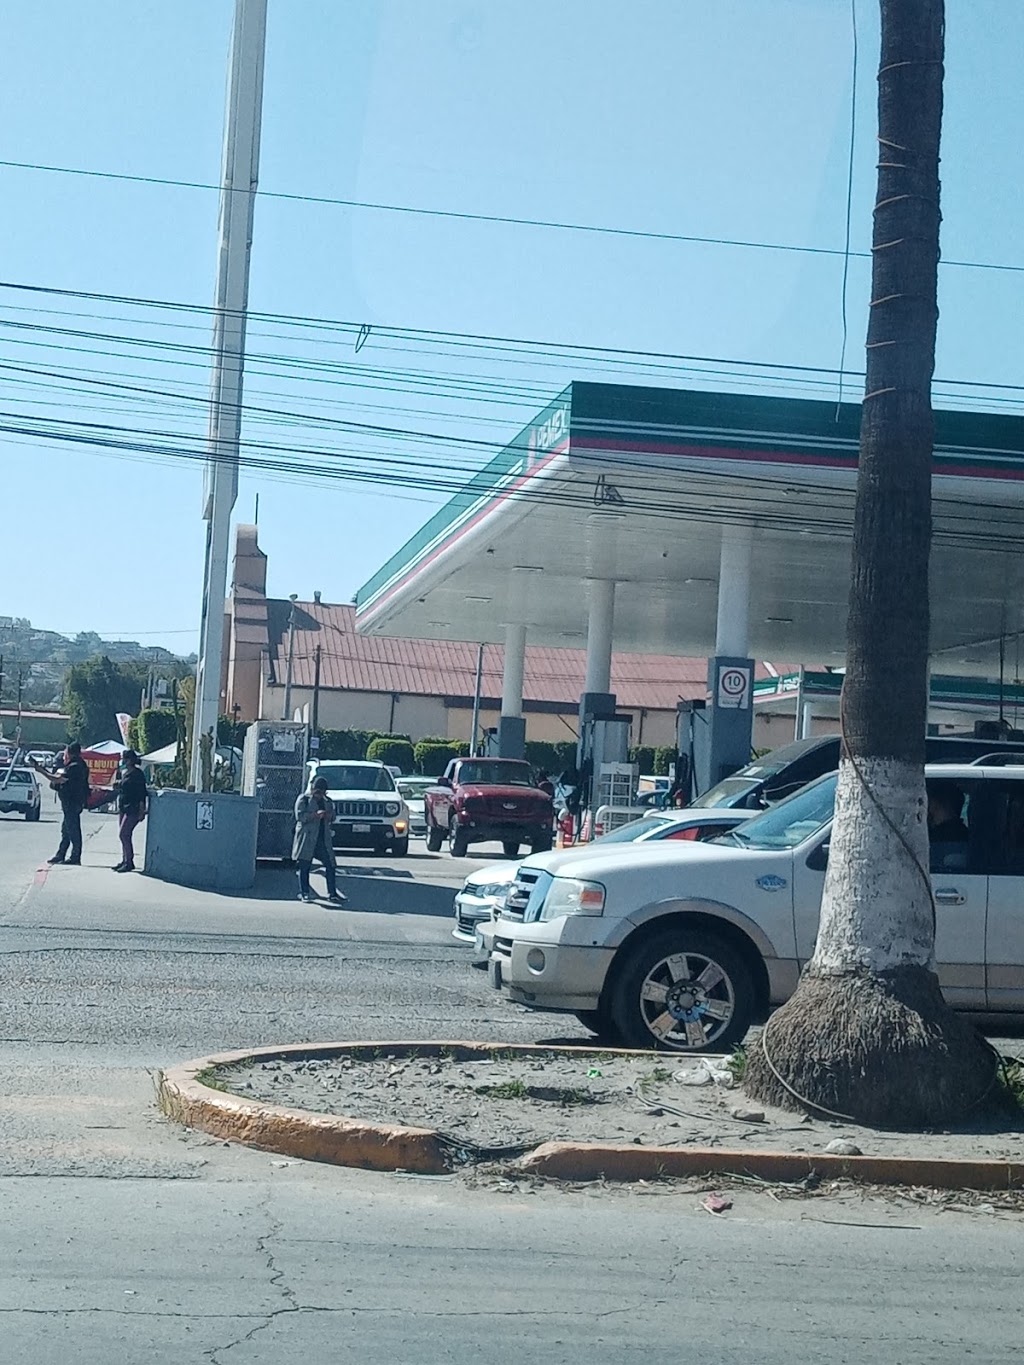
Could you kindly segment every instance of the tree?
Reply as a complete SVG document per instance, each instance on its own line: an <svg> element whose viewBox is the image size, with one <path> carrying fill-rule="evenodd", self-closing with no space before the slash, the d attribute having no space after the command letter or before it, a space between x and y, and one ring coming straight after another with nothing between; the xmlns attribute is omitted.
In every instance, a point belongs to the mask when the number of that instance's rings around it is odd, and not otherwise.
<svg viewBox="0 0 1024 1365"><path fill-rule="evenodd" d="M930 888L924 776L929 624L928 582L933 434L931 390L938 311L939 174L944 38L944 0L880 0L879 159L873 240L872 288L853 539L846 675L842 698L843 749L817 945L791 1001L774 1015L749 1060L746 1087L761 1100L833 1112L862 1122L911 1127L940 1126L981 1100L992 1083L994 1059L979 1035L944 1004L934 969L934 906Z"/></svg>
<svg viewBox="0 0 1024 1365"><path fill-rule="evenodd" d="M143 664L115 664L107 657L101 656L69 667L65 675L64 690L64 703L69 719L70 736L86 744L98 743L107 740L121 740L116 717L118 713L134 714L139 708L141 691L147 677L147 666Z"/></svg>

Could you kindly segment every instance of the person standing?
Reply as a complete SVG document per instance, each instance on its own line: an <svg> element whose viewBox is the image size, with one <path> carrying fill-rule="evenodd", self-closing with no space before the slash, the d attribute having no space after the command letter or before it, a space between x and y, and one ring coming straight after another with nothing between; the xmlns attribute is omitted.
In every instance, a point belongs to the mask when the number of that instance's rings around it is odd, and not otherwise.
<svg viewBox="0 0 1024 1365"><path fill-rule="evenodd" d="M68 744L64 752L64 762L62 772L43 772L51 786L55 788L62 808L61 838L56 854L48 860L49 865L66 864L76 866L81 864L82 843L81 814L87 805L89 797L89 773L87 765L81 756L81 745L73 742Z"/></svg>
<svg viewBox="0 0 1024 1365"><path fill-rule="evenodd" d="M112 869L118 873L135 871L133 840L134 829L146 817L148 802L148 791L144 775L139 765L138 753L129 748L122 756L123 773L118 786L119 835L123 854L121 862Z"/></svg>
<svg viewBox="0 0 1024 1365"><path fill-rule="evenodd" d="M297 865L299 884L298 900L309 903L315 899L310 883L310 876L313 860L317 859L323 864L329 901L340 904L348 899L337 890L335 858L331 833L335 814L334 803L326 796L328 785L326 778L316 777L309 791L300 795L295 804L295 827L292 856Z"/></svg>

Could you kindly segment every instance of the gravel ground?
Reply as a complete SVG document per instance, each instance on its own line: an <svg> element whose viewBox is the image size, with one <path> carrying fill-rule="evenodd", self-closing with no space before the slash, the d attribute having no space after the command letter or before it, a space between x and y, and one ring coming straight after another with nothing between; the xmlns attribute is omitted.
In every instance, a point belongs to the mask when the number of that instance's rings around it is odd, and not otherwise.
<svg viewBox="0 0 1024 1365"><path fill-rule="evenodd" d="M486 1152L558 1140L624 1142L671 1146L682 1145L820 1152L837 1140L853 1143L865 1155L1024 1159L1024 1128L977 1128L954 1133L908 1134L884 1133L753 1105L732 1083L732 1076L725 1064L702 1065L656 1054L593 1057L554 1050L533 1056L497 1055L493 1059L465 1061L448 1057L406 1056L394 1051L375 1059L337 1058L296 1061L273 1060L222 1070L220 1080L227 1088L245 1097L292 1108L438 1129Z"/></svg>

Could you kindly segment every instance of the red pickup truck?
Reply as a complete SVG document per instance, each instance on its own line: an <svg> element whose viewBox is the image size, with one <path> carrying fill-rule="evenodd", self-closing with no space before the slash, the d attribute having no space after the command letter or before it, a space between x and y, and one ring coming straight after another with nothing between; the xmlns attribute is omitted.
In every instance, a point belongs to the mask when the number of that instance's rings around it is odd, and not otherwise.
<svg viewBox="0 0 1024 1365"><path fill-rule="evenodd" d="M536 786L531 764L521 760L464 758L451 761L438 783L424 793L427 849L432 852L438 852L446 839L453 856L464 857L470 844L488 841L501 841L506 856L517 856L521 843L528 843L532 853L551 849L554 817L552 797Z"/></svg>

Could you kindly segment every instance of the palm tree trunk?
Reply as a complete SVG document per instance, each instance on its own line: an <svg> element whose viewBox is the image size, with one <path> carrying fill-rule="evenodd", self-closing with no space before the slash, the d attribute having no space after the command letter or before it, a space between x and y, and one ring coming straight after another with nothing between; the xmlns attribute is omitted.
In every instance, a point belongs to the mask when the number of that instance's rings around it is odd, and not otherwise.
<svg viewBox="0 0 1024 1365"><path fill-rule="evenodd" d="M838 1113L864 1122L913 1127L944 1122L984 1093L992 1077L992 1061L977 1035L944 1004L934 971L934 911L929 880L924 761L927 708L933 419L931 393L938 311L939 177L944 35L944 0L880 0L879 165L874 219L872 288L853 539L846 674L842 706L844 743L817 946L793 999L774 1016L750 1059L746 1086L762 1100Z"/></svg>

